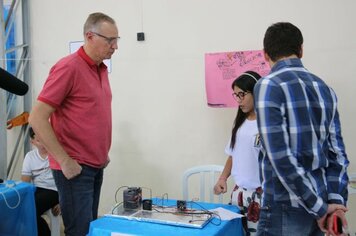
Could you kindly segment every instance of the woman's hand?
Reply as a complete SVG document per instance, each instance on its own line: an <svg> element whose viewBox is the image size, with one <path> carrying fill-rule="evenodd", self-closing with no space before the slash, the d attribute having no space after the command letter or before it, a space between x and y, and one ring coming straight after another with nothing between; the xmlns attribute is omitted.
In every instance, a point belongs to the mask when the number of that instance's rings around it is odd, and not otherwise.
<svg viewBox="0 0 356 236"><path fill-rule="evenodd" d="M214 188L214 192L217 196L218 195L222 193L226 193L227 191L227 186L226 179L221 179L221 177L215 185Z"/></svg>
<svg viewBox="0 0 356 236"><path fill-rule="evenodd" d="M55 216L57 216L61 213L60 206L58 203L57 205L52 208L52 214Z"/></svg>

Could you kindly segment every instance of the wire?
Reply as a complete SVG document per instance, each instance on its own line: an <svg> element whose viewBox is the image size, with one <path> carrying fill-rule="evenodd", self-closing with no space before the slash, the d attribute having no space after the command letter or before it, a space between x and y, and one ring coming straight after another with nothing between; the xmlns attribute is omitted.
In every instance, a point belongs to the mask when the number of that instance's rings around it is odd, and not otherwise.
<svg viewBox="0 0 356 236"><path fill-rule="evenodd" d="M168 193L164 193L162 196L162 202L163 202L165 195L166 197L167 202L168 200Z"/></svg>
<svg viewBox="0 0 356 236"><path fill-rule="evenodd" d="M166 213L176 215L189 216L193 217L188 222L190 223L202 221L202 222L206 221L216 226L220 225L222 221L220 215L215 212L210 211L195 201L187 201L187 203L190 203L190 209L181 210L177 210L177 205L172 205L164 206L165 199L168 204L168 193L164 193L161 197L157 197L156 204L152 204L152 210L153 210L159 213ZM116 190L115 195L115 200L116 204L113 208L111 212L112 214L116 214L114 212L119 206L123 204L123 202L118 203L117 198L117 193L123 188L129 186L121 186ZM152 189L145 187L140 187L150 190L150 197L152 200ZM200 209L193 209L193 204L198 205ZM217 223L213 222L214 217L218 219ZM205 214L205 219L204 217Z"/></svg>
<svg viewBox="0 0 356 236"><path fill-rule="evenodd" d="M162 196L158 196L156 197L157 201L156 199L156 204L153 203L152 206L156 206L162 208L169 208L176 207L176 205L170 205L164 206L164 202L165 198L164 200L165 196L166 196L166 200L168 204L168 193L164 193ZM161 203L161 204L158 203L162 202Z"/></svg>
<svg viewBox="0 0 356 236"><path fill-rule="evenodd" d="M119 190L125 187L128 188L128 186L122 186L118 188L115 193L115 203L118 203L117 198L117 194Z"/></svg>
<svg viewBox="0 0 356 236"><path fill-rule="evenodd" d="M164 203L164 199L165 195L166 197L167 203L169 198L168 197L168 193L164 193L162 196L162 206Z"/></svg>
<svg viewBox="0 0 356 236"><path fill-rule="evenodd" d="M200 204L194 201L188 201L188 203L195 204L199 206L201 208L206 212L210 214L211 214L210 223L211 223L216 226L219 226L221 223L221 219L220 215L215 212L211 211L210 211L204 207ZM219 223L213 223L212 219L214 215L215 216L216 216L219 221L217 222ZM192 209L192 206L191 207Z"/></svg>
<svg viewBox="0 0 356 236"><path fill-rule="evenodd" d="M215 213L213 214L218 217L216 218L219 220L218 223L214 223L213 221L214 217L211 218L210 223L216 226L222 225L221 224L222 220L221 219L220 215L219 215Z"/></svg>
<svg viewBox="0 0 356 236"><path fill-rule="evenodd" d="M7 191L1 192L0 193L3 197L6 205L9 209L16 209L19 205L21 201L21 197L18 191L19 190L17 190L11 186L12 187L8 186L7 187ZM16 205L15 203L15 206L10 206L10 205L7 201L6 197L4 193L9 192L8 190L11 189L15 191L18 197L18 201Z"/></svg>
<svg viewBox="0 0 356 236"><path fill-rule="evenodd" d="M208 210L201 205L196 202L192 201L189 202L189 203L198 205L201 209L201 210L190 208L192 209L188 209L181 211L177 210L176 205L170 206L165 206L156 204L153 210L159 213L167 213L175 215L190 216L193 218L188 222L191 223L201 221L206 221L210 222L214 225L217 226L221 224L221 218L217 213ZM218 223L213 222L214 215L215 216L219 219ZM194 220L194 217L204 217L205 214L206 218L201 218L203 219L195 218Z"/></svg>
<svg viewBox="0 0 356 236"><path fill-rule="evenodd" d="M112 214L116 214L114 213L115 209L117 209L121 204L122 206L123 202L122 202L115 204L115 205L111 212Z"/></svg>

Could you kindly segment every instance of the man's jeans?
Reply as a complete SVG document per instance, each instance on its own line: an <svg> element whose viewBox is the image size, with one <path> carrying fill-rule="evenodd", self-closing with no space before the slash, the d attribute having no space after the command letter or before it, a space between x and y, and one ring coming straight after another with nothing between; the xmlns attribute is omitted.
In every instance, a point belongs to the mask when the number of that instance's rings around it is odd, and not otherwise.
<svg viewBox="0 0 356 236"><path fill-rule="evenodd" d="M278 205L276 204L274 205L268 205L262 208L260 212L260 217L257 229L257 236L287 236L291 235L296 236L324 236L324 234L319 228L317 224L317 220L307 213L304 208L297 208L289 206L282 204Z"/></svg>
<svg viewBox="0 0 356 236"><path fill-rule="evenodd" d="M81 174L72 179L69 180L64 176L62 171L57 170L53 170L53 174L59 195L59 199L63 221L65 228L65 236L85 236L89 230L89 225L91 221L97 218L100 193L103 177L103 169L99 169L91 167L82 164L82 170Z"/></svg>

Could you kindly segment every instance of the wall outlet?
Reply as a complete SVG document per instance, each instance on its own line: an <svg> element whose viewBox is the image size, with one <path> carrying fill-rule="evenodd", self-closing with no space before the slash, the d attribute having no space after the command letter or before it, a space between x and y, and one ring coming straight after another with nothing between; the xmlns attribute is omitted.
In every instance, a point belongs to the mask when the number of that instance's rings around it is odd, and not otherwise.
<svg viewBox="0 0 356 236"><path fill-rule="evenodd" d="M144 32L140 32L138 33L137 34L137 41L144 41L145 39L145 37Z"/></svg>

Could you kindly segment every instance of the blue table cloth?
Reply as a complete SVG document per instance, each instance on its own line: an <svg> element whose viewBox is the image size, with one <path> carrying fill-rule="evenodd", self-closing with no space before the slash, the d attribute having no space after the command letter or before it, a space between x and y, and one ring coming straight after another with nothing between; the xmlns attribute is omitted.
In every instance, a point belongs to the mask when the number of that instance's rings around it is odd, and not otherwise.
<svg viewBox="0 0 356 236"><path fill-rule="evenodd" d="M4 183L0 184L0 236L37 236L37 230L36 213L34 197L35 186L29 183L10 181L9 180ZM8 185L9 187L5 186Z"/></svg>
<svg viewBox="0 0 356 236"><path fill-rule="evenodd" d="M115 217L106 216L91 222L88 236L111 236L111 233L118 233L130 235L143 235L147 236L151 235L188 236L227 236L232 235L236 236L243 235L243 231L240 217L239 218L227 221L220 221L219 219L215 218L202 228L193 228L147 222L117 218ZM212 209L222 207L234 212L239 212L238 208L235 206L223 204L205 203L198 202L200 203L191 205L195 209ZM174 206L177 202L174 200L165 200L165 205ZM154 203L157 203L158 199L154 199Z"/></svg>

